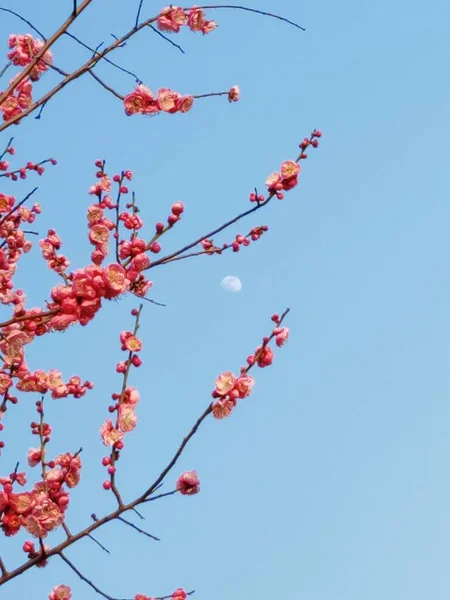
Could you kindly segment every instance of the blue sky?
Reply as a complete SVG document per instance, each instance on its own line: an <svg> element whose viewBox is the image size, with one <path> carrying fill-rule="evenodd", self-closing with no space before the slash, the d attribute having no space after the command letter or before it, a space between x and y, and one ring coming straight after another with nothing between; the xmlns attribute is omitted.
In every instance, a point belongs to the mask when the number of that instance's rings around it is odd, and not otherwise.
<svg viewBox="0 0 450 600"><path fill-rule="evenodd" d="M97 535L112 552L108 557L91 542L82 542L67 555L106 592L117 597L167 594L179 586L197 590L196 598L312 600L448 599L450 584L447 562L450 548L449 395L450 284L448 274L448 136L449 132L448 29L450 10L447 2L349 0L339 3L249 0L248 6L281 13L307 27L304 33L272 20L235 11L213 12L221 28L207 37L184 32L174 39L187 51L184 56L150 31L138 35L115 59L136 71L153 90L163 86L197 94L241 85L242 101L232 106L223 99L200 100L189 115L126 118L118 101L86 78L70 86L46 108L40 121L29 119L13 131L21 161L54 155L61 163L39 180L38 198L44 209L37 226L41 233L55 226L75 269L86 264L90 250L85 234L85 215L95 158L107 158L112 173L126 167L135 170L134 188L149 232L176 199L185 202L186 214L162 249L173 250L248 207L248 193L285 159L295 157L298 143L316 126L325 132L321 145L305 163L299 188L230 231L227 240L257 224L268 223L270 233L238 254L178 263L153 271L154 297L168 307L145 306L142 329L145 367L135 372L132 383L141 390L140 425L129 441L120 466L119 483L129 499L158 474L208 401L213 380L222 370L236 370L270 327L269 315L290 305L291 342L277 353L273 368L258 371L254 394L225 422L208 421L188 448L168 484L184 469L198 469L203 491L194 498L169 498L145 509L147 528L163 540L157 544L114 523ZM118 334L132 325L128 311L136 304L131 298L107 305L89 327L39 339L29 351L30 367L56 368L94 380L97 388L83 399L48 403L48 417L55 430L52 447L55 453L84 446L83 484L74 492L68 523L74 531L113 504L100 486L104 476L98 430L106 415L109 395L121 385L113 366L121 358ZM91 600L97 596L55 559L47 569L31 571L4 589L2 598L45 598L55 583L70 583L76 598ZM135 17L124 5L97 0L73 30L92 46L126 29ZM26 424L33 418L33 399L26 397L7 415L2 473L8 473L32 443ZM55 280L36 252L23 260L17 281L27 289L30 306L42 304ZM72 3L24 2L21 10L48 34L58 25ZM87 55L66 39L54 51L57 65L68 70ZM20 560L20 540L0 539L0 552L11 566ZM98 71L124 94L133 87L131 80L103 66ZM244 285L240 294L224 294L219 282L227 274L239 275ZM1 14L0 36L28 31ZM26 195L34 180L14 187L17 196ZM6 0L3 6L17 9L17 2ZM145 14L156 10L146 2Z"/></svg>

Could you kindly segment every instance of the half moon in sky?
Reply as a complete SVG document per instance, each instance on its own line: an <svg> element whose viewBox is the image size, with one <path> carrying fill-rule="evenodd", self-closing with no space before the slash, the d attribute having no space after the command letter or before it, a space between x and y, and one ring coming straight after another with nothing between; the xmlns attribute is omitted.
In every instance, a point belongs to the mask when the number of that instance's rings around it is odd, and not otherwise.
<svg viewBox="0 0 450 600"><path fill-rule="evenodd" d="M242 287L242 284L239 278L235 276L227 276L221 281L221 285L224 290L230 292L237 292L241 291Z"/></svg>

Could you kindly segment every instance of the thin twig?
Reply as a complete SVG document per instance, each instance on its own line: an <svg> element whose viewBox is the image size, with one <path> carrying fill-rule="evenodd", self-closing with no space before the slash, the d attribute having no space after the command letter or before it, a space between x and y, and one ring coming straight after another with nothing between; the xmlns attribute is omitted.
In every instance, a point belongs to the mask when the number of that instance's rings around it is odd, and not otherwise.
<svg viewBox="0 0 450 600"><path fill-rule="evenodd" d="M134 505L136 505L142 502L151 495L157 486L164 480L166 476L176 463L178 460L189 441L194 435L202 423L209 415L212 411L212 402L198 419L187 436L183 440L181 444L171 460L155 481L137 500Z"/></svg>
<svg viewBox="0 0 450 600"><path fill-rule="evenodd" d="M140 0L139 4L136 18L135 23L135 28L137 28L139 24L140 15L143 4L143 0Z"/></svg>
<svg viewBox="0 0 450 600"><path fill-rule="evenodd" d="M104 61L123 72L132 76L138 83L142 83L142 80L134 73L122 67L116 63L105 57L102 57ZM75 41L83 47L90 51L94 54L98 54L98 49L94 49L86 44L81 40L66 30L65 35L66 35Z"/></svg>
<svg viewBox="0 0 450 600"><path fill-rule="evenodd" d="M158 29L151 25L149 25L149 28L156 33L162 38L176 48L183 54L186 54L182 47L176 43L172 41L169 37L165 35L160 31Z"/></svg>
<svg viewBox="0 0 450 600"><path fill-rule="evenodd" d="M108 91L118 98L118 99L123 100L124 96L120 95L118 92L108 85L99 77L91 70L89 70L89 74L101 85Z"/></svg>
<svg viewBox="0 0 450 600"><path fill-rule="evenodd" d="M97 544L100 548L106 552L106 553L111 554L109 550L100 542L93 536L90 534L89 533L87 537L88 537Z"/></svg>
<svg viewBox="0 0 450 600"><path fill-rule="evenodd" d="M175 494L179 491L177 490L176 489L169 492L163 493L156 496L152 496L144 500L145 503L149 502L154 501L161 498L170 496Z"/></svg>
<svg viewBox="0 0 450 600"><path fill-rule="evenodd" d="M220 9L235 9L253 13L258 14L263 16L267 16L286 23L294 27L303 31L306 31L306 29L298 24L288 19L276 14L260 10L239 5L213 5L209 6L205 6L199 7L205 10Z"/></svg>
<svg viewBox="0 0 450 600"><path fill-rule="evenodd" d="M82 580L86 583L100 595L107 600L132 600L130 599L123 599L115 598L109 595L104 592L90 580L86 577L83 574L61 551L59 555L62 559L78 576Z"/></svg>
<svg viewBox="0 0 450 600"><path fill-rule="evenodd" d="M6 8L0 7L0 11L3 11L11 14L15 16L24 22L40 36L44 41L45 42L47 41L46 37L28 20L22 16L18 13L10 9Z"/></svg>
<svg viewBox="0 0 450 600"><path fill-rule="evenodd" d="M249 210L245 211L209 233L202 236L193 242L185 246L179 250L173 253L153 262L147 269L150 269L169 261L189 250L199 244L205 239L210 238L219 233L241 219L255 212L264 206L266 206L274 196L274 194L270 194L267 199L262 202L258 203Z"/></svg>
<svg viewBox="0 0 450 600"><path fill-rule="evenodd" d="M122 517L119 516L117 519L122 522L126 524L140 533L141 533L150 538L157 541L162 541L157 537L151 534L140 528L130 521L127 520Z"/></svg>
<svg viewBox="0 0 450 600"><path fill-rule="evenodd" d="M29 194L9 211L0 221L0 226L23 204L38 190L38 187L35 187Z"/></svg>

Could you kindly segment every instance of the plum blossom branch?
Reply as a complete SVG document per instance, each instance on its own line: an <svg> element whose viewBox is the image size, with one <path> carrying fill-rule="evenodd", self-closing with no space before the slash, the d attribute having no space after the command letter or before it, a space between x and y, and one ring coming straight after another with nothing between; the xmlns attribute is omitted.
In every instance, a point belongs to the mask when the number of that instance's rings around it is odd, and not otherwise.
<svg viewBox="0 0 450 600"><path fill-rule="evenodd" d="M123 46L125 42L133 36L139 31L157 21L160 16L159 15L146 19L137 25L120 37L115 38L115 41L107 47L102 52L97 52L85 63L66 77L38 100L19 113L12 116L0 126L0 132L30 114L43 104L47 102L56 94L72 81L76 80L90 70L102 59L110 53L118 48ZM48 40L43 46L34 59L14 80L6 91L0 95L0 106L16 87L27 77L49 49L59 37L65 33L75 19L93 0L84 0L77 10L76 14L70 16L67 20ZM303 29L301 26L287 19L278 15L238 5L210 5L212 6L197 7L197 9L232 9L245 11L259 14L283 21L299 29Z"/></svg>
<svg viewBox="0 0 450 600"><path fill-rule="evenodd" d="M29 65L24 68L5 91L0 96L0 106L11 93L24 79L28 77L35 66L42 58L44 55L51 47L64 33L72 24L75 19L91 4L93 0L84 0L77 10L75 14L72 14L44 44L34 59Z"/></svg>
<svg viewBox="0 0 450 600"><path fill-rule="evenodd" d="M29 560L12 571L3 573L0 579L0 586L23 573L38 563L48 559L53 556L60 555L71 568L87 583L97 591L96 586L85 577L63 554L64 550L80 539L91 536L93 532L107 523L122 517L123 513L133 510L141 504L179 492L183 494L191 494L199 491L199 482L195 472L188 472L179 478L176 490L150 498L151 494L158 490L166 476L176 463L187 445L208 415L214 412L216 401L209 404L203 413L197 420L182 442L170 461L150 487L136 499L127 504L120 503L116 510L101 518L93 517L94 522L76 534L72 534L58 545L52 548L42 547L40 554L32 553ZM261 367L267 366L271 363L273 355L267 353L267 346L273 338L277 337L277 345L282 345L287 338L288 332L279 328L289 311L287 308L281 316L275 315L272 318L276 325L270 336L264 338L263 343L247 361L248 366L241 368L241 373L248 379L247 374L256 363ZM220 385L222 396L226 400L225 392L223 388L224 382L228 385L227 374L222 374L216 382L216 389ZM242 397L250 394L252 382L246 381ZM99 593L109 600L112 598L100 590ZM216 397L216 391L212 395Z"/></svg>

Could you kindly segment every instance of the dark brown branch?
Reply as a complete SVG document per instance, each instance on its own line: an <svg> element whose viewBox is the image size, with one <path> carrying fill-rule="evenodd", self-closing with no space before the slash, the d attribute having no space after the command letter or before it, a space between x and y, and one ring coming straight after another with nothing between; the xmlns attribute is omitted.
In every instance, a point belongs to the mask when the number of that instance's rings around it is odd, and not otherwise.
<svg viewBox="0 0 450 600"><path fill-rule="evenodd" d="M140 528L130 521L127 520L120 516L119 515L118 520L126 524L140 533L156 541L162 541L157 537L151 534Z"/></svg>
<svg viewBox="0 0 450 600"><path fill-rule="evenodd" d="M0 558L0 570L2 574L2 576L4 576L8 574L8 572L4 563L1 557Z"/></svg>

